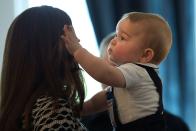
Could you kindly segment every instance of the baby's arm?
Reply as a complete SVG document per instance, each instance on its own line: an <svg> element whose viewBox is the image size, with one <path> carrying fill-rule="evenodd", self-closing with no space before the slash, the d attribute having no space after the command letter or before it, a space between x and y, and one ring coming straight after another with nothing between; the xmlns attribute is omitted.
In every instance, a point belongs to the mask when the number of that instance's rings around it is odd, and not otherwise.
<svg viewBox="0 0 196 131"><path fill-rule="evenodd" d="M81 116L85 116L93 114L107 110L108 106L107 101L106 91L107 92L106 90L103 90L99 92L90 99L83 104L83 109L81 113Z"/></svg>
<svg viewBox="0 0 196 131"><path fill-rule="evenodd" d="M85 71L95 79L98 81L107 85L119 87L125 87L125 80L123 75L119 69L109 64L104 60L100 58L95 56L90 53L79 44L79 40L76 36L74 31L72 27L66 26L64 28L64 33L63 40L65 41L65 45L68 50L75 58L78 63L82 66Z"/></svg>

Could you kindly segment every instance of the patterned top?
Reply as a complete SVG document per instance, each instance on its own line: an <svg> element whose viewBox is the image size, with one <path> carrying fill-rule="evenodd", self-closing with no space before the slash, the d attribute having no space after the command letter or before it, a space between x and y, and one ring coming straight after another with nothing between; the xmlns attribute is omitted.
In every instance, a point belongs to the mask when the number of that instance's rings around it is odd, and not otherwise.
<svg viewBox="0 0 196 131"><path fill-rule="evenodd" d="M87 129L81 124L79 119L73 116L73 112L68 103L66 100L61 98L57 99L57 104L55 104L58 108L56 110L54 106L53 106L55 101L54 100L52 97L48 97L44 96L44 97L39 98L34 105L32 112L33 124L32 122L33 127L33 131L87 131Z"/></svg>

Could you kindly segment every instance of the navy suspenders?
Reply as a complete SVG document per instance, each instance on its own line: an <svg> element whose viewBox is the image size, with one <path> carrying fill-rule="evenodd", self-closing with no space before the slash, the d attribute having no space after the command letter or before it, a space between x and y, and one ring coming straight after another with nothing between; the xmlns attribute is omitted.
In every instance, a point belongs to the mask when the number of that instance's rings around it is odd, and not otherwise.
<svg viewBox="0 0 196 131"><path fill-rule="evenodd" d="M156 87L156 89L160 97L159 102L159 106L157 112L159 114L163 114L163 110L162 95L162 82L156 71L151 67L143 65L137 64L137 65L142 67L145 68L148 73L153 81Z"/></svg>
<svg viewBox="0 0 196 131"><path fill-rule="evenodd" d="M109 110L112 126L113 124L114 130L119 131L126 131L131 129L132 130L139 131L141 130L137 127L142 128L141 126L145 125L143 124L150 125L152 124L150 123L158 122L158 124L161 124L160 127L164 127L165 125L163 113L162 93L162 83L158 75L155 70L151 67L139 64L135 64L137 65L146 69L146 70L150 76L156 87L156 89L160 97L159 100L159 104L157 112L154 114L140 119L132 122L130 122L126 124L122 124L119 119L116 102L115 97L112 96L114 96L113 87L111 87L110 91L108 91L107 95L107 99L111 102L113 106L109 109L110 111ZM159 130L159 128L155 128L157 129L149 129L152 131ZM165 131L163 130L165 129L161 130L159 131ZM145 128L144 130L146 130Z"/></svg>

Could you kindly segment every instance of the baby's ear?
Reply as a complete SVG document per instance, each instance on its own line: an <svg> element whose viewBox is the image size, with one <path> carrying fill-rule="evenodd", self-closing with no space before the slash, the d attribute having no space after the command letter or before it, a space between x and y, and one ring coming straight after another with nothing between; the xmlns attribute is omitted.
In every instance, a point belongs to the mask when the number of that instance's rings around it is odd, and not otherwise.
<svg viewBox="0 0 196 131"><path fill-rule="evenodd" d="M148 63L153 59L154 55L154 53L153 49L149 48L146 48L143 53L142 58L141 56L140 62L144 63Z"/></svg>

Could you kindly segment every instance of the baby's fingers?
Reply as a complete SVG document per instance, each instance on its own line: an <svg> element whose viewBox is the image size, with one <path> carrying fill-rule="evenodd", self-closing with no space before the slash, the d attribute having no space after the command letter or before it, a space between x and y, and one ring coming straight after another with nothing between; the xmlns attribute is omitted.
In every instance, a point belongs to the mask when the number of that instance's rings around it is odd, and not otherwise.
<svg viewBox="0 0 196 131"><path fill-rule="evenodd" d="M80 42L80 41L76 35L76 34L73 27L68 25L64 25L64 36L68 37L67 36L71 39L73 40L71 41L79 42Z"/></svg>

